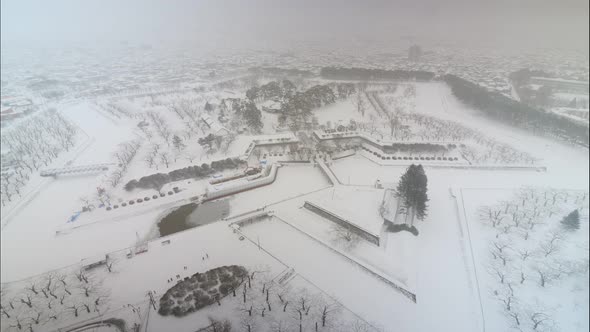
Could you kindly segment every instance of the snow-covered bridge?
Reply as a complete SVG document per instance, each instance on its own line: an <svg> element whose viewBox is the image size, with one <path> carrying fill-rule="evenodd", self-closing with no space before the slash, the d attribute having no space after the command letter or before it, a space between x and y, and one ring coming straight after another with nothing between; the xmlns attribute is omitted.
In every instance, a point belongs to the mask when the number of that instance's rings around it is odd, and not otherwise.
<svg viewBox="0 0 590 332"><path fill-rule="evenodd" d="M101 164L96 164L77 166L72 166L60 168L48 169L43 170L39 173L43 177L47 177L51 176L55 177L59 175L87 174L97 173L108 170L112 166L117 165L113 163L103 163Z"/></svg>

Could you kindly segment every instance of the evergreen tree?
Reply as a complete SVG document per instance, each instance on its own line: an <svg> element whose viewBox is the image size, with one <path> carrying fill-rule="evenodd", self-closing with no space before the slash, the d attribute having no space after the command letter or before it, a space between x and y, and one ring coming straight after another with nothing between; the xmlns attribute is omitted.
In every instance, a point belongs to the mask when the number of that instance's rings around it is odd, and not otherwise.
<svg viewBox="0 0 590 332"><path fill-rule="evenodd" d="M182 140L178 135L174 135L173 138L173 144L177 151L178 151L182 150L185 146L185 145Z"/></svg>
<svg viewBox="0 0 590 332"><path fill-rule="evenodd" d="M256 106L254 102L249 102L245 104L244 114L244 118L251 129L255 132L260 132L263 126L261 119L262 116L260 110Z"/></svg>
<svg viewBox="0 0 590 332"><path fill-rule="evenodd" d="M213 110L213 105L211 104L207 101L205 104L204 109L205 111L210 112Z"/></svg>
<svg viewBox="0 0 590 332"><path fill-rule="evenodd" d="M428 201L427 190L427 179L422 165L415 165L413 163L401 177L396 190L396 196L400 201L400 205L407 217L411 215L410 224L413 223L413 220L416 216L419 220L423 220L426 215L427 209L426 201Z"/></svg>
<svg viewBox="0 0 590 332"><path fill-rule="evenodd" d="M580 225L580 223L579 219L580 219L578 210L576 209L567 215L561 222L564 228L568 230L575 230L579 229Z"/></svg>

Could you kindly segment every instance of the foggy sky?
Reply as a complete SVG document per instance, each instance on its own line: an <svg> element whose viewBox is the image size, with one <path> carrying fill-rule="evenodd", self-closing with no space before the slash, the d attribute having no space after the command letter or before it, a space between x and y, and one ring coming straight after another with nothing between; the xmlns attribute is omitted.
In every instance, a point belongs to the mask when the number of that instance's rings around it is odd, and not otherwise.
<svg viewBox="0 0 590 332"><path fill-rule="evenodd" d="M50 0L1 0L2 41L24 41L30 43L53 43L79 41L94 42L115 41L145 42L154 44L183 43L214 45L240 44L245 46L266 45L287 45L301 41L312 41L322 43L345 43L352 40L367 40L392 41L406 36L414 42L426 44L439 42L460 44L466 46L484 43L500 48L521 45L527 47L588 49L588 0L414 0L373 1L297 0L288 1L270 0L217 1L147 0Z"/></svg>

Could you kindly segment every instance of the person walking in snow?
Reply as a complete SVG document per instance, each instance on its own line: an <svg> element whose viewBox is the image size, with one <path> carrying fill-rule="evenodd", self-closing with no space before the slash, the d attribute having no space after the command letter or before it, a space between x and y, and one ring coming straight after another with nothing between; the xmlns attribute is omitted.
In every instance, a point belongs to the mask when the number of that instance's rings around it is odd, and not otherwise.
<svg viewBox="0 0 590 332"><path fill-rule="evenodd" d="M206 254L207 259L209 259L209 257L207 253Z"/></svg>

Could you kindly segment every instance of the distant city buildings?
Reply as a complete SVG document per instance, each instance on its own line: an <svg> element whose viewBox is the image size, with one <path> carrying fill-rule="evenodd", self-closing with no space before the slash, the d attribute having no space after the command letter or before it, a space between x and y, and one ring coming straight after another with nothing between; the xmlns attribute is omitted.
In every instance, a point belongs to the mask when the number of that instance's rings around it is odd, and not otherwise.
<svg viewBox="0 0 590 332"><path fill-rule="evenodd" d="M532 77L530 81L532 84L536 84L549 87L557 91L564 92L578 93L589 94L589 81L583 82L585 81L569 80L556 78L536 77Z"/></svg>
<svg viewBox="0 0 590 332"><path fill-rule="evenodd" d="M416 45L413 45L409 48L408 53L408 60L417 62L418 60L419 62L422 55L422 50L420 46Z"/></svg>
<svg viewBox="0 0 590 332"><path fill-rule="evenodd" d="M210 130L210 131L213 135L220 136L224 136L229 134L230 132L228 129L223 126L217 121L212 118L208 115L203 115L201 118L202 120Z"/></svg>
<svg viewBox="0 0 590 332"><path fill-rule="evenodd" d="M23 116L35 110L37 108L30 99L24 97L18 96L1 96L0 121L3 127L7 123L13 120Z"/></svg>

